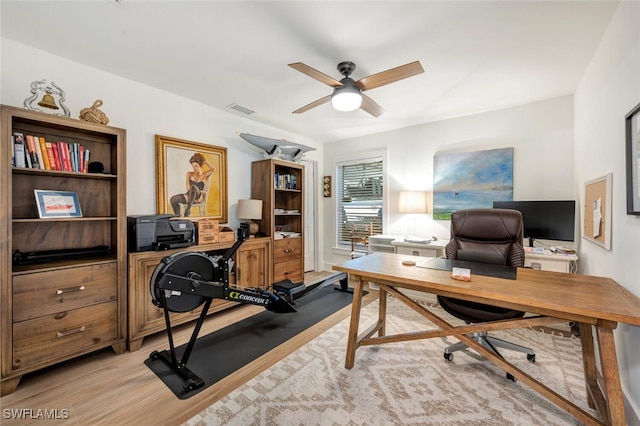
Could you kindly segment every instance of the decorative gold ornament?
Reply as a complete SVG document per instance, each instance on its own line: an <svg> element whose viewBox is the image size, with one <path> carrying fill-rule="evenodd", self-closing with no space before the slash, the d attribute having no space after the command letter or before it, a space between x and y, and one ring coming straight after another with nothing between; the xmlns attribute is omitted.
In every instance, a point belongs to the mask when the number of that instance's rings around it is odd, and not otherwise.
<svg viewBox="0 0 640 426"><path fill-rule="evenodd" d="M33 81L31 84L31 96L24 100L24 108L41 112L46 112L33 105L33 102L37 100L40 92L44 92L42 100L36 104L43 108L54 110L58 110L62 107L63 113L55 113L53 115L70 117L70 110L64 105L65 97L65 92L53 82L49 85L47 85L47 80L43 80L39 81Z"/></svg>
<svg viewBox="0 0 640 426"><path fill-rule="evenodd" d="M99 110L99 107L103 105L103 101L99 99L93 103L92 107L82 109L80 112L79 118L86 121L106 125L109 123L109 119L103 111Z"/></svg>
<svg viewBox="0 0 640 426"><path fill-rule="evenodd" d="M54 97L53 97L51 92L47 91L43 96L42 100L38 103L39 106L51 109L55 109L56 110L60 108L56 105Z"/></svg>

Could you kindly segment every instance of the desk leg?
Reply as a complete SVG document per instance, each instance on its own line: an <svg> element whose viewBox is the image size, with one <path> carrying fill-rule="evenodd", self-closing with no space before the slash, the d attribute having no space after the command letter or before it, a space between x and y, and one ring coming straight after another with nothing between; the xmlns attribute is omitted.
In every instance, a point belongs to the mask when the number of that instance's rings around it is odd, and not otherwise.
<svg viewBox="0 0 640 426"><path fill-rule="evenodd" d="M357 347L357 338L359 326L360 313L362 304L363 290L364 282L359 276L355 284L353 295L352 308L348 338L346 354L345 368L350 370L353 366L355 361L355 354Z"/></svg>
<svg viewBox="0 0 640 426"><path fill-rule="evenodd" d="M596 330L601 361L605 392L608 403L608 414L609 424L614 425L621 425L626 424L625 413L618 366L613 333L613 329L598 326Z"/></svg>
<svg viewBox="0 0 640 426"><path fill-rule="evenodd" d="M589 407L597 409L607 425L622 425L626 423L624 406L613 334L613 328L609 327L595 326L600 358L600 366L602 371L603 389L599 386L595 354L595 348L593 336L593 327L589 324L580 324L580 335L582 347L585 376L585 384L587 391L587 400Z"/></svg>
<svg viewBox="0 0 640 426"><path fill-rule="evenodd" d="M379 337L385 336L386 320L387 296L387 292L383 286L380 286L379 293L379 312L378 319L381 326L378 332Z"/></svg>
<svg viewBox="0 0 640 426"><path fill-rule="evenodd" d="M586 396L588 404L590 408L596 408L596 402L597 394L592 391L597 388L597 371L595 357L595 348L593 340L592 328L592 324L583 324L579 324L580 330L580 336L582 351L583 362L585 377Z"/></svg>

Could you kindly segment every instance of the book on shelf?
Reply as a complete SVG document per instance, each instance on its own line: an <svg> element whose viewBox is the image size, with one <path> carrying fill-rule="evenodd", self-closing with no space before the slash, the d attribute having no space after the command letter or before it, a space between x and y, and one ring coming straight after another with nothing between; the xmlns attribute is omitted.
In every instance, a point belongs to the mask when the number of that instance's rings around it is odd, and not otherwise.
<svg viewBox="0 0 640 426"><path fill-rule="evenodd" d="M51 170L51 167L46 147L46 142L44 137L34 137L34 139L38 141L40 155L42 159L44 165L44 169L49 170Z"/></svg>
<svg viewBox="0 0 640 426"><path fill-rule="evenodd" d="M30 164L30 168L41 169L38 157L35 143L34 139L32 135L27 135L25 136L27 143L27 147L29 155Z"/></svg>
<svg viewBox="0 0 640 426"><path fill-rule="evenodd" d="M280 239L289 238L300 237L302 233L297 232L277 231L275 232L274 233L274 239Z"/></svg>
<svg viewBox="0 0 640 426"><path fill-rule="evenodd" d="M26 152L24 140L24 135L18 132L14 132L13 136L14 152L14 163L16 167L26 167Z"/></svg>
<svg viewBox="0 0 640 426"><path fill-rule="evenodd" d="M36 155L38 159L38 164L40 169L45 169L44 159L43 159L39 142L39 138L34 136L33 135L33 139L36 152Z"/></svg>
<svg viewBox="0 0 640 426"><path fill-rule="evenodd" d="M45 142L45 148L49 159L50 167L51 170L59 170L59 168L55 158L55 155L53 149L53 143L51 142ZM45 138L41 138L42 141Z"/></svg>
<svg viewBox="0 0 640 426"><path fill-rule="evenodd" d="M52 153L56 167L56 170L61 171L63 170L62 167L60 159L59 152L58 142L51 142Z"/></svg>
<svg viewBox="0 0 640 426"><path fill-rule="evenodd" d="M296 176L292 174L286 174L274 173L274 185L275 189L296 189Z"/></svg>

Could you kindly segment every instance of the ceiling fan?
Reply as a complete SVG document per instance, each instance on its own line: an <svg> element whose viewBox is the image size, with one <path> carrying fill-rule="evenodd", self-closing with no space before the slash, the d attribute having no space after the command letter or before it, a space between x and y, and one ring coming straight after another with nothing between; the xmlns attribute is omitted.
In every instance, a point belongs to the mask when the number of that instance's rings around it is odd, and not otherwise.
<svg viewBox="0 0 640 426"><path fill-rule="evenodd" d="M294 111L295 114L302 113L330 101L335 109L341 111L350 111L360 108L375 117L382 115L384 111L376 102L362 92L389 84L425 72L420 63L416 61L368 76L357 81L353 80L350 76L356 67L355 62L345 61L338 64L337 69L344 77L339 81L303 63L299 62L287 64L291 67L329 86L334 88L333 93L308 104Z"/></svg>

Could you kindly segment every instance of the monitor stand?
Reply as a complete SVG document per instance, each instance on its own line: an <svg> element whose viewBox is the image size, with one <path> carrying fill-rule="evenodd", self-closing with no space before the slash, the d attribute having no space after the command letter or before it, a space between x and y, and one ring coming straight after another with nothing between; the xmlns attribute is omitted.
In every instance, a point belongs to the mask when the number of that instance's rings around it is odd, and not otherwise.
<svg viewBox="0 0 640 426"><path fill-rule="evenodd" d="M529 241L529 247L534 247L534 241L535 239L531 237L528 237Z"/></svg>

